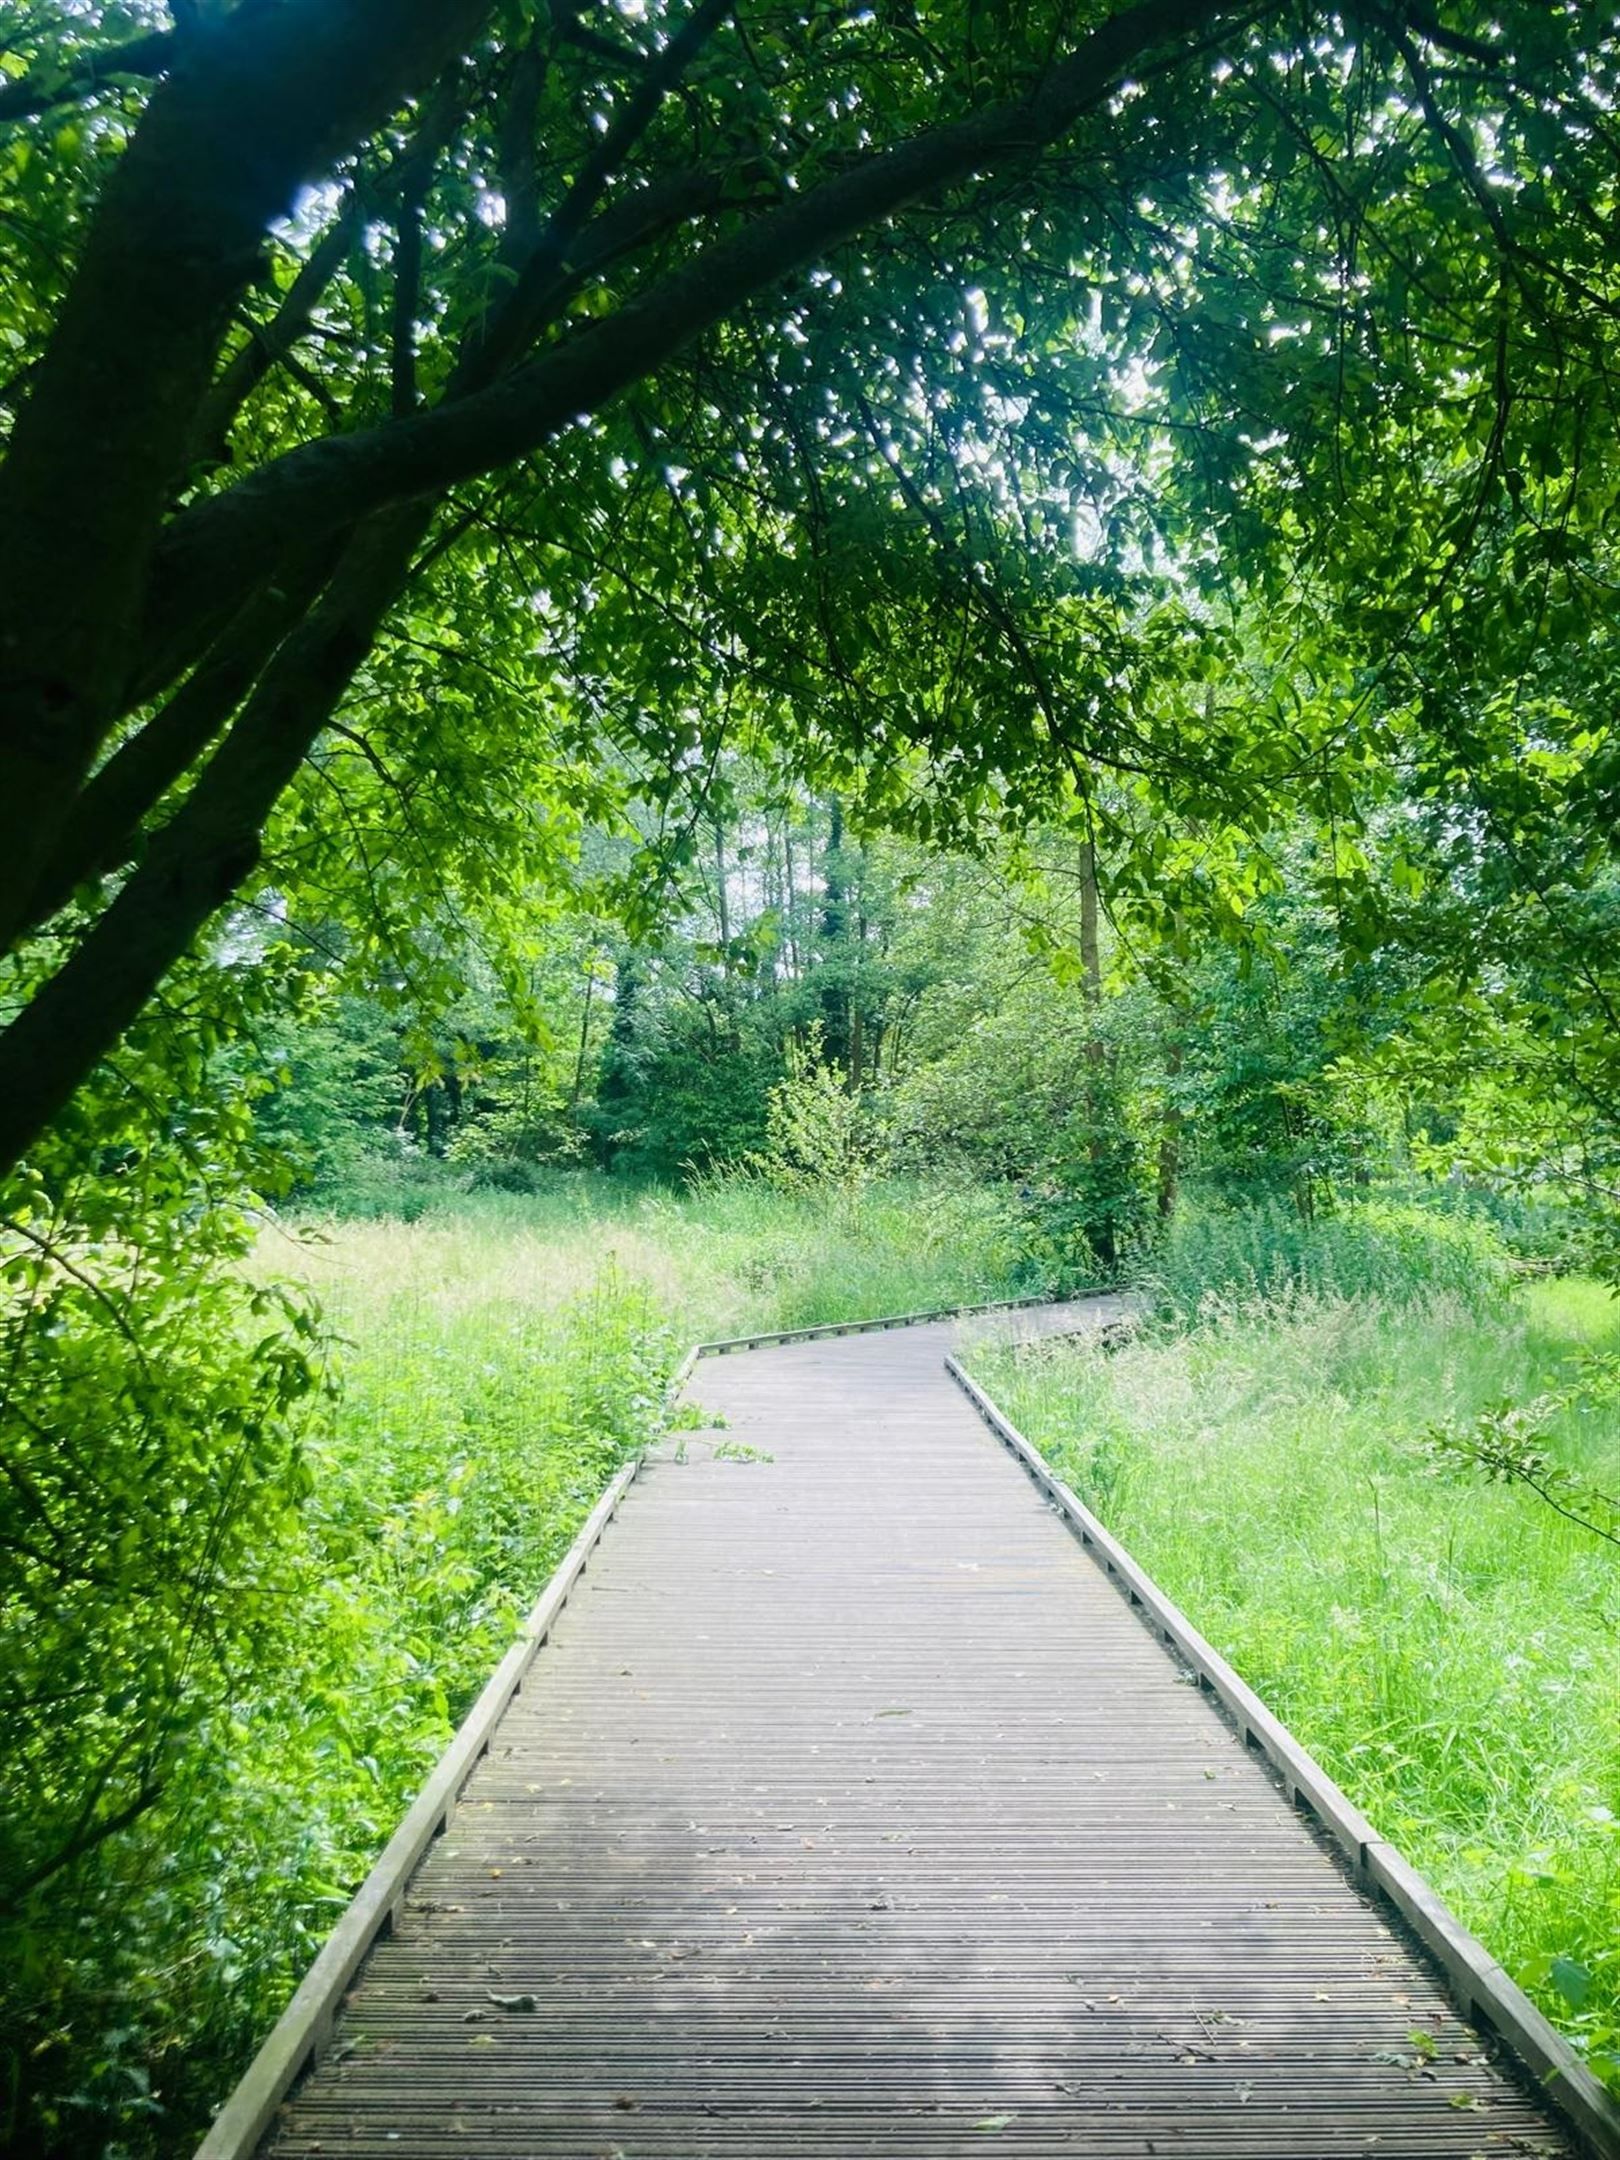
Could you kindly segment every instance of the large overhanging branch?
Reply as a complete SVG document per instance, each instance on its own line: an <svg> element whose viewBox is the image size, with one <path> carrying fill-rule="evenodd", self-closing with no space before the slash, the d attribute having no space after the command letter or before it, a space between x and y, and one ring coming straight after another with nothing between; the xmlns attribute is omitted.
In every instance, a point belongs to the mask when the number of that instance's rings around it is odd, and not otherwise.
<svg viewBox="0 0 1620 2160"><path fill-rule="evenodd" d="M303 446L172 522L157 552L147 649L182 665L198 625L212 622L269 572L288 547L349 522L357 514L449 486L520 459L574 420L597 411L721 321L863 230L943 188L1045 149L1113 95L1127 70L1189 34L1255 13L1225 0L1139 0L1099 26L1029 94L878 151L705 248L692 261L615 312L487 387L417 416ZM149 658L135 678L144 689L153 681Z"/></svg>
<svg viewBox="0 0 1620 2160"><path fill-rule="evenodd" d="M311 605L349 531L307 552L302 562L282 562L274 579L258 590L167 704L126 741L84 787L41 874L21 925L26 932L63 905L78 884L117 869L135 853L141 828L163 796L203 755L251 687L278 641ZM576 269L599 266L671 220L714 205L736 177L717 170L673 174L656 187L638 190L576 232ZM624 126L568 198L583 213L627 154L656 101L676 81L732 0L710 0L658 56L654 88L640 102L634 128ZM558 221L554 219L511 256L517 283L507 309L522 312L531 330L543 319L526 265L537 258L554 267ZM497 323L495 337L480 328L470 333L457 374L474 375L496 342L506 342ZM407 163L425 169L441 126L429 110ZM354 196L343 210L343 227L353 226ZM236 391L234 373L228 368L219 387ZM447 111L451 100L447 92L434 103Z"/></svg>

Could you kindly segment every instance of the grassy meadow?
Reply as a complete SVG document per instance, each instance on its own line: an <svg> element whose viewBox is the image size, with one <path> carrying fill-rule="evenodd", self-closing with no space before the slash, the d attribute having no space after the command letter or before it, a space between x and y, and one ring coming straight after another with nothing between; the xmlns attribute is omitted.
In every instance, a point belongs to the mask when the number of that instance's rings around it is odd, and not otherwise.
<svg viewBox="0 0 1620 2160"><path fill-rule="evenodd" d="M1603 1492L1620 1490L1620 1387L1608 1358L1620 1348L1620 1307L1599 1284L1566 1278L1510 1288L1489 1267L1462 1281L1442 1247L1439 1287L1416 1269L1375 1289L1293 1288L1201 1255L1226 1284L1198 1295L1172 1254L1161 1319L1115 1353L1072 1343L976 1354L977 1369L1016 1423L1541 2005L1613 2083L1620 2070L1620 1551L1517 1484L1486 1484L1424 1443L1434 1425L1456 1429L1501 1403L1537 1405L1552 1459Z"/></svg>
<svg viewBox="0 0 1620 2160"><path fill-rule="evenodd" d="M673 1343L1040 1292L1049 1281L1049 1262L1031 1243L1014 1205L992 1191L891 1180L843 1191L790 1193L748 1176L707 1179L685 1189L636 1184L582 1171L557 1173L535 1193L407 1188L403 1215L386 1185L355 1196L364 1204L266 1233L261 1262L309 1283L367 1367L393 1343L433 1342L448 1356L465 1336L495 1330L493 1349L521 1347L522 1332L593 1285L654 1315Z"/></svg>

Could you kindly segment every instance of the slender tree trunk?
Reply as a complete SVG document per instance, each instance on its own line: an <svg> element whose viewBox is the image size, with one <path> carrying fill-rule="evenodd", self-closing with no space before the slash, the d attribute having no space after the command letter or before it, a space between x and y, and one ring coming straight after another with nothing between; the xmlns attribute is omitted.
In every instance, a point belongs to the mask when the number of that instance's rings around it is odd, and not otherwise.
<svg viewBox="0 0 1620 2160"><path fill-rule="evenodd" d="M848 974L848 914L843 862L843 809L840 797L830 799L827 838L823 859L824 868L820 942L822 966L833 980L823 980L819 1002L824 1034L824 1050L828 1064L847 1073L850 1054L850 1008Z"/></svg>
<svg viewBox="0 0 1620 2160"><path fill-rule="evenodd" d="M802 972L797 932L796 885L790 808L784 812L783 835L783 853L785 888L784 918L786 950L791 978L798 981Z"/></svg>
<svg viewBox="0 0 1620 2160"><path fill-rule="evenodd" d="M594 969L587 966L581 1022L570 1101L570 1111L576 1113L582 1098L584 1077L587 1064L595 978Z"/></svg>
<svg viewBox="0 0 1620 2160"><path fill-rule="evenodd" d="M1156 1178L1156 1213L1161 1222L1167 1221L1174 1212L1180 1181L1183 1118L1173 1092L1173 1085L1183 1071L1184 1047L1178 1033L1170 1040L1165 1053L1165 1068L1168 1081L1161 1115Z"/></svg>
<svg viewBox="0 0 1620 2160"><path fill-rule="evenodd" d="M1080 871L1082 988L1086 1006L1094 1013L1100 1008L1102 1000L1102 979L1100 949L1100 907L1097 880L1095 843L1088 840L1081 849ZM1095 1061L1100 1059L1103 1044L1094 1034L1087 1053Z"/></svg>
<svg viewBox="0 0 1620 2160"><path fill-rule="evenodd" d="M716 917L719 942L723 952L729 953L730 939L730 927L724 826L717 816L712 826L716 885Z"/></svg>
<svg viewBox="0 0 1620 2160"><path fill-rule="evenodd" d="M1082 994L1087 1013L1089 1033L1084 1051L1088 1068L1087 1103L1088 1153L1092 1177L1093 1207L1090 1235L1099 1260L1109 1270L1117 1264L1119 1253L1114 1193L1113 1134L1104 1130L1105 1120L1114 1115L1113 1091L1108 1085L1108 1052L1101 1028L1103 990L1100 937L1100 910L1095 843L1089 839L1081 849L1080 869Z"/></svg>

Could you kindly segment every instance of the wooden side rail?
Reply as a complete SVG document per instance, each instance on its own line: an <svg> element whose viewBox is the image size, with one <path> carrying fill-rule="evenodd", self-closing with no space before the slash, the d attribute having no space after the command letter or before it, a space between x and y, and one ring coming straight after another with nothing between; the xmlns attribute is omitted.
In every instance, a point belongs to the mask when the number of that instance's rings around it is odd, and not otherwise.
<svg viewBox="0 0 1620 2160"><path fill-rule="evenodd" d="M337 2010L373 1944L390 1929L403 1904L409 1880L432 1842L448 1825L463 1787L489 1746L491 1738L639 1467L634 1459L621 1468L601 1496L527 1618L519 1636L496 1669L248 2069L214 2121L197 2152L196 2160L251 2160L288 2091L329 2046Z"/></svg>

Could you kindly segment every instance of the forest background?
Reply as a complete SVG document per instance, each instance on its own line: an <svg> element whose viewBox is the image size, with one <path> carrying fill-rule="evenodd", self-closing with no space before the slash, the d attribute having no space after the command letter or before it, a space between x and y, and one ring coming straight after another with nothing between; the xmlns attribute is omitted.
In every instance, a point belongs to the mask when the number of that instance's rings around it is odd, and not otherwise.
<svg viewBox="0 0 1620 2160"><path fill-rule="evenodd" d="M602 1483L665 1426L664 1380L692 1336L1130 1282L1154 1316L1129 1348L997 1362L992 1380L1033 1435L1609 2078L1620 2050L1619 1324L1620 978L1614 627L1617 22L1608 8L941 2L886 10L320 1L74 5L12 8L0 26L0 926L0 1283L0 2032L11 2143L41 2153L180 2154L240 2068Z"/></svg>

